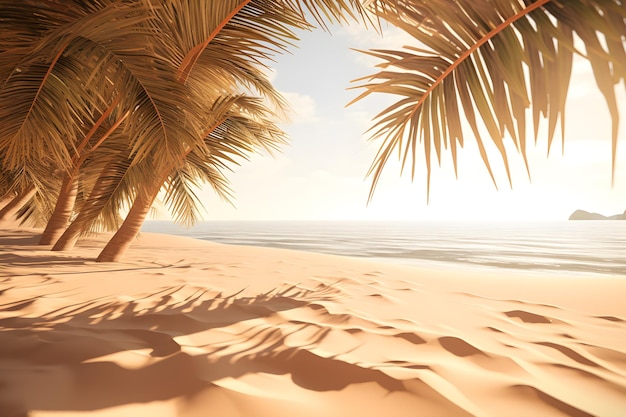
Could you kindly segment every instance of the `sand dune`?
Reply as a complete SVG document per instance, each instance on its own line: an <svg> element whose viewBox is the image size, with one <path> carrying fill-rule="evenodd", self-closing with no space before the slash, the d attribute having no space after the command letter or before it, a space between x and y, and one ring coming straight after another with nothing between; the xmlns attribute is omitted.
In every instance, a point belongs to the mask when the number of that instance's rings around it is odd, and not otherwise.
<svg viewBox="0 0 626 417"><path fill-rule="evenodd" d="M0 416L168 416L373 416L625 416L626 408L626 277L552 277L412 268L333 256L272 249L228 246L163 235L144 235L128 252L123 262L112 264L94 263L104 238L85 239L73 253L59 253L37 246L37 230L8 228L0 233Z"/></svg>

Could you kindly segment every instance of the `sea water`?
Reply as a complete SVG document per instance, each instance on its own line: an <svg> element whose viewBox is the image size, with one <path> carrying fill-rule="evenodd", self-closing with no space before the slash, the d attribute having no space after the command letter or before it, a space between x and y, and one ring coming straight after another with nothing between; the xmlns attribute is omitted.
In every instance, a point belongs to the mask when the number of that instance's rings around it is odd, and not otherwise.
<svg viewBox="0 0 626 417"><path fill-rule="evenodd" d="M413 222L265 221L206 221L189 228L162 221L147 221L141 231L181 235L226 244L260 246L316 252L425 266L435 266L453 268L506 268L541 273L596 274L626 276L626 221L505 222Z"/></svg>

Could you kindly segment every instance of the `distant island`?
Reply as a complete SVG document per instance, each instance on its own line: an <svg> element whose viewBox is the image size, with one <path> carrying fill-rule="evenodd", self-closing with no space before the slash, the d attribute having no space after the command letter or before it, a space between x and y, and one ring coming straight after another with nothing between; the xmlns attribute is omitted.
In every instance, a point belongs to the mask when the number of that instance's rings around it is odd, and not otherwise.
<svg viewBox="0 0 626 417"><path fill-rule="evenodd" d="M611 216L605 216L601 214L597 213L588 212L583 210L577 210L570 215L569 220L626 220L626 209L624 213Z"/></svg>

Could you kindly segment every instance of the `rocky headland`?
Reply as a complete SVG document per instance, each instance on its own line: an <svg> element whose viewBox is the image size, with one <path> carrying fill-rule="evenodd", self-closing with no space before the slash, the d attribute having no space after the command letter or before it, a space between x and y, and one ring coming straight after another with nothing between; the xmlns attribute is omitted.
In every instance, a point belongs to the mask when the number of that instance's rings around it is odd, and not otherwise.
<svg viewBox="0 0 626 417"><path fill-rule="evenodd" d="M583 210L577 210L570 215L569 220L626 220L626 209L624 213L610 216L605 216L601 214L592 212L588 212Z"/></svg>

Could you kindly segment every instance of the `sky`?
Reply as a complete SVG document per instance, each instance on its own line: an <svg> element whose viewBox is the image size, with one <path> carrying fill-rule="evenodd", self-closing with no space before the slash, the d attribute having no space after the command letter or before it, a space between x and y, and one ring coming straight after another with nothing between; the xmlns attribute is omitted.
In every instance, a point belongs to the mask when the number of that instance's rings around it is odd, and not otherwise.
<svg viewBox="0 0 626 417"><path fill-rule="evenodd" d="M459 176L455 176L450 154L444 152L441 168L435 165L432 171L430 198L427 202L425 166L422 153L418 157L419 164L413 182L408 172L402 175L396 162L386 168L371 202L367 202L371 181L366 175L379 145L365 133L376 114L391 102L389 97L372 96L351 106L345 107L361 91L348 89L352 80L374 73L377 61L353 49L398 48L414 42L394 28L385 28L382 37L375 32L355 26L335 27L328 33L321 30L300 33L301 42L287 54L278 57L272 65L271 79L292 105L290 120L281 125L290 137L290 143L274 156L263 154L255 155L228 175L235 195L233 205L221 201L209 188L199 193L207 211L204 220L307 220L518 221L566 220L574 210L579 209L610 215L624 212L626 208L626 89L620 85L619 103L622 122L620 127L615 182L611 184L611 123L606 104L596 87L589 65L582 60L576 60L566 112L566 144L562 154L559 133L548 157L545 123L536 145L530 143L528 151L531 173L530 180L521 157L510 147L513 188L509 186L505 172L495 153L495 147L488 148L498 187L494 186L470 136L458 156Z"/></svg>

